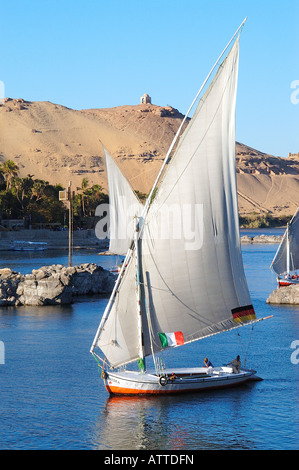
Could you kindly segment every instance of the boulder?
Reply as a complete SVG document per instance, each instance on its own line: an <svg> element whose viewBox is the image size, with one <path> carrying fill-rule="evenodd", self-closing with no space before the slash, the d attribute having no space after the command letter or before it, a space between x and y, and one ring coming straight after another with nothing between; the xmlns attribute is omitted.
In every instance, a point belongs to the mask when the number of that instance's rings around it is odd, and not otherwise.
<svg viewBox="0 0 299 470"><path fill-rule="evenodd" d="M6 277L10 276L13 272L10 268L4 268L0 269L0 276L2 277Z"/></svg>
<svg viewBox="0 0 299 470"><path fill-rule="evenodd" d="M96 264L86 263L81 265L67 268L62 265L45 266L38 269L34 269L31 274L24 275L12 271L8 268L0 270L0 305L45 305L68 304L73 302L74 297L82 295L103 294L109 294L113 289L116 276Z"/></svg>
<svg viewBox="0 0 299 470"><path fill-rule="evenodd" d="M280 243L282 238L281 236L271 235L261 235L253 237L253 242L256 243Z"/></svg>
<svg viewBox="0 0 299 470"><path fill-rule="evenodd" d="M271 235L265 235L261 234L263 235L252 236L246 235L240 237L241 241L241 243L259 243L263 244L268 243L280 243L282 238L281 236Z"/></svg>
<svg viewBox="0 0 299 470"><path fill-rule="evenodd" d="M274 290L266 301L266 303L271 304L280 304L299 305L299 284L295 285L292 285L288 286L280 287Z"/></svg>

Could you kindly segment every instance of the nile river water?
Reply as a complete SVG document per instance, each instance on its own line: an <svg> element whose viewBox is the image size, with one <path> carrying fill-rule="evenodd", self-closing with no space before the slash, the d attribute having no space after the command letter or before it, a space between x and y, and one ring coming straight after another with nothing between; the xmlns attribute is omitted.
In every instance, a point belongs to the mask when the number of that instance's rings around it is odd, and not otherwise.
<svg viewBox="0 0 299 470"><path fill-rule="evenodd" d="M0 449L98 449L107 451L120 450L166 450L171 451L236 449L289 450L298 449L298 405L299 355L293 347L299 343L299 306L270 306L264 302L276 285L275 277L268 269L278 245L252 245L242 246L245 270L254 306L258 317L274 315L272 319L257 323L252 332L251 327L240 328L240 336L234 331L202 340L180 349L180 359L168 353L167 365L201 365L205 355L216 365L227 363L239 353L243 361L247 355L247 366L256 368L263 381L232 389L188 394L183 396L140 398L110 398L104 388L95 362L88 352L108 298L94 297L85 298L69 306L0 308L0 340L5 352L5 363L0 365ZM26 273L41 266L57 263L68 264L67 252L49 250L41 253L0 252L0 267L8 267ZM115 258L99 256L93 251L81 250L74 253L73 264L95 262L109 268L116 262Z"/></svg>

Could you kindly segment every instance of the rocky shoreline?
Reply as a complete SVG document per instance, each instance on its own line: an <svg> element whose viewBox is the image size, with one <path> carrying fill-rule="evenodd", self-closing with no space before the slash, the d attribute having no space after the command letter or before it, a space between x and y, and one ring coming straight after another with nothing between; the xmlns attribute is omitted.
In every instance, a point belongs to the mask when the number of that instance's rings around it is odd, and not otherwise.
<svg viewBox="0 0 299 470"><path fill-rule="evenodd" d="M241 241L241 243L259 243L263 244L264 243L280 243L282 239L282 236L272 235L259 235L251 237L251 236L246 235L240 237Z"/></svg>
<svg viewBox="0 0 299 470"><path fill-rule="evenodd" d="M266 303L271 304L282 304L295 305L299 305L299 284L295 285L293 285L281 287L276 289L271 293L266 301Z"/></svg>
<svg viewBox="0 0 299 470"><path fill-rule="evenodd" d="M34 269L31 274L24 275L20 273L13 271L9 268L0 269L0 306L22 306L24 305L33 306L71 304L75 297L83 295L103 294L107 295L111 293L116 279L115 275L106 270L100 266L92 263L86 263L78 266L70 267L66 267L62 265L57 265L45 266L38 269Z"/></svg>

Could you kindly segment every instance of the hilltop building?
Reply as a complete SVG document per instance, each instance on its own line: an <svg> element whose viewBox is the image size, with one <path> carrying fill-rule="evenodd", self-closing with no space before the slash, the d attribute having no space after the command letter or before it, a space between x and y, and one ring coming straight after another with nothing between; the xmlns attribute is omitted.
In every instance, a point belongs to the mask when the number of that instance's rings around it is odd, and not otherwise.
<svg viewBox="0 0 299 470"><path fill-rule="evenodd" d="M151 103L151 98L146 92L140 99L140 104L144 104Z"/></svg>

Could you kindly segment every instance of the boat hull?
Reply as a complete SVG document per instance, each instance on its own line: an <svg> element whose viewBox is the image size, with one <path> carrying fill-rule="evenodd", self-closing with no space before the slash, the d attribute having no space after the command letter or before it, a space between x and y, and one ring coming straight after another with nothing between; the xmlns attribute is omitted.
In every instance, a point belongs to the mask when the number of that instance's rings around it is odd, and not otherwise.
<svg viewBox="0 0 299 470"><path fill-rule="evenodd" d="M46 242L40 242L20 241L15 241L10 244L10 251L42 251L47 249L48 247Z"/></svg>
<svg viewBox="0 0 299 470"><path fill-rule="evenodd" d="M279 287L283 287L293 285L299 285L299 278L297 277L298 278L283 280L284 279L279 279L278 282Z"/></svg>
<svg viewBox="0 0 299 470"><path fill-rule="evenodd" d="M259 380L255 375L257 373L253 370L242 370L238 373L233 373L230 367L225 367L208 370L203 368L174 370L161 378L154 374L128 371L118 372L105 372L102 376L106 389L110 395L162 395L177 394L217 389L236 386L248 381Z"/></svg>

